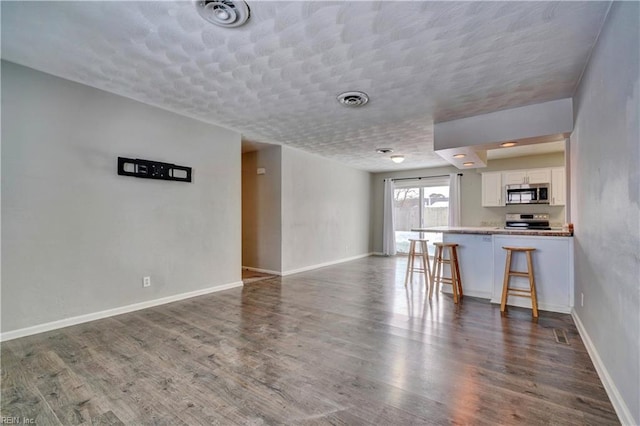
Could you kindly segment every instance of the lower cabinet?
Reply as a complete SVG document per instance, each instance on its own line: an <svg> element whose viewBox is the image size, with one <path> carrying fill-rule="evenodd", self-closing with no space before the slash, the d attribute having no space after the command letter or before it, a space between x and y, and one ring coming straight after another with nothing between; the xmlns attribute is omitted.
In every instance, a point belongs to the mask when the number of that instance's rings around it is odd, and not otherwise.
<svg viewBox="0 0 640 426"><path fill-rule="evenodd" d="M443 234L443 242L459 243L458 252L460 271L464 294L470 296L484 298L488 299L492 297L492 288L490 284L493 280L493 239L492 235L471 234ZM446 284L443 288L445 292L450 293L452 287ZM444 272L450 277L450 272L447 265Z"/></svg>
<svg viewBox="0 0 640 426"><path fill-rule="evenodd" d="M523 246L536 248L533 257L534 272L536 281L538 304L540 310L569 313L574 305L573 248L573 237L469 234L444 233L443 242L459 243L458 251L461 276L464 294L469 296L490 299L492 303L500 304L501 298L506 258L506 252L502 246ZM515 296L509 296L507 305L531 308L531 299ZM514 254L512 270L526 271L526 258L524 254ZM528 289L528 278L511 277L511 285ZM445 293L451 293L451 286L446 285L442 287ZM450 272L447 266L444 273L449 276Z"/></svg>
<svg viewBox="0 0 640 426"><path fill-rule="evenodd" d="M573 237L559 237L494 235L494 273L492 303L501 303L506 254L506 250L501 247L506 246L536 247L532 255L539 309L556 312L569 313L574 304L573 297ZM512 270L519 271L526 271L526 256L522 253L515 253L512 262ZM515 296L509 296L508 305L527 307L531 307L531 299ZM511 287L529 288L528 279L523 277L511 277Z"/></svg>

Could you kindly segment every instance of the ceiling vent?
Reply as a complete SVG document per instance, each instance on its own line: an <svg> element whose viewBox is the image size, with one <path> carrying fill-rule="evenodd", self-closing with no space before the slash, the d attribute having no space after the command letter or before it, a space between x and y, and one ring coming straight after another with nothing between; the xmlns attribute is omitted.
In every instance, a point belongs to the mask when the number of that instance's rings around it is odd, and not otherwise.
<svg viewBox="0 0 640 426"><path fill-rule="evenodd" d="M337 98L339 102L343 105L350 107L360 107L366 104L369 100L368 95L362 92L354 91L350 92L341 93Z"/></svg>
<svg viewBox="0 0 640 426"><path fill-rule="evenodd" d="M248 5L243 1L215 0L202 0L195 3L199 14L206 20L216 25L229 28L240 26L247 22L250 16L250 11Z"/></svg>

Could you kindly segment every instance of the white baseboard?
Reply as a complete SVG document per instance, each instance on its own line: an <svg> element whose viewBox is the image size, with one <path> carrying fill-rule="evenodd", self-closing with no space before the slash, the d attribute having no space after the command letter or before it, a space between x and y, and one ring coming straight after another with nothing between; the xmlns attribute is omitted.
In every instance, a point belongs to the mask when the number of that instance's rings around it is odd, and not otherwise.
<svg viewBox="0 0 640 426"><path fill-rule="evenodd" d="M16 330L0 333L0 342L45 332L66 327L96 320L152 307L169 303L186 299L242 286L242 281L230 283L208 288L147 301L124 306L97 312L73 317L37 325Z"/></svg>
<svg viewBox="0 0 640 426"><path fill-rule="evenodd" d="M602 382L622 425L629 425L627 426L637 425L640 419L635 420L612 379L600 357L597 350L574 308L571 313L573 319L597 372L599 377Z"/></svg>
<svg viewBox="0 0 640 426"><path fill-rule="evenodd" d="M572 307L564 305L556 305L538 301L538 309L540 310L559 313L570 314L572 311ZM521 297L516 295L510 295L508 301L508 306L513 306L531 309L532 305L530 299ZM492 304L500 304L502 299L498 298L493 298L493 296L490 296Z"/></svg>
<svg viewBox="0 0 640 426"><path fill-rule="evenodd" d="M467 296L476 298L487 299L487 300L491 299L491 293L489 292L471 290L465 289L463 284L463 292L464 296ZM452 296L452 289L449 285L443 286L441 284L440 288L441 292Z"/></svg>
<svg viewBox="0 0 640 426"><path fill-rule="evenodd" d="M278 276L282 275L282 272L265 269L257 268L246 266L242 266L242 269L244 269L256 272L265 273L274 275L278 275Z"/></svg>
<svg viewBox="0 0 640 426"><path fill-rule="evenodd" d="M284 271L282 272L282 276L286 276L294 274L312 270L324 267L346 262L355 260L371 256L372 252L363 254L347 258L340 259L328 262L308 266L292 270Z"/></svg>
<svg viewBox="0 0 640 426"><path fill-rule="evenodd" d="M384 257L388 256L386 255L382 252L373 252L369 254L372 256L386 256Z"/></svg>

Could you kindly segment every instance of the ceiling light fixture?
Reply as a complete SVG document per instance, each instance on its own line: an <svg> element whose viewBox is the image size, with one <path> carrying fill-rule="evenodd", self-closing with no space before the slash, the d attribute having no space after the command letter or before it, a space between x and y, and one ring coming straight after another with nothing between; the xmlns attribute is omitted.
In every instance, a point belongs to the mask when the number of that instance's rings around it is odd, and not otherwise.
<svg viewBox="0 0 640 426"><path fill-rule="evenodd" d="M466 154L457 154L453 155L453 158L462 158L466 157Z"/></svg>
<svg viewBox="0 0 640 426"><path fill-rule="evenodd" d="M389 148L380 148L376 149L376 152L382 154L392 153L393 151L393 149Z"/></svg>
<svg viewBox="0 0 640 426"><path fill-rule="evenodd" d="M506 143L501 143L500 146L503 147L511 147L517 145L517 142L504 142Z"/></svg>
<svg viewBox="0 0 640 426"><path fill-rule="evenodd" d="M248 6L244 1L228 0L201 0L195 2L196 8L201 17L210 22L216 25L229 28L240 26L247 22L250 16L250 10Z"/></svg>
<svg viewBox="0 0 640 426"><path fill-rule="evenodd" d="M474 165L474 162L466 162L462 164L465 166L470 166Z"/></svg>
<svg viewBox="0 0 640 426"><path fill-rule="evenodd" d="M345 92L337 96L337 99L342 105L350 107L360 107L365 105L369 101L369 97L366 93L357 91L351 91L349 92Z"/></svg>
<svg viewBox="0 0 640 426"><path fill-rule="evenodd" d="M398 164L403 162L405 158L403 155L393 155L390 157L392 161Z"/></svg>

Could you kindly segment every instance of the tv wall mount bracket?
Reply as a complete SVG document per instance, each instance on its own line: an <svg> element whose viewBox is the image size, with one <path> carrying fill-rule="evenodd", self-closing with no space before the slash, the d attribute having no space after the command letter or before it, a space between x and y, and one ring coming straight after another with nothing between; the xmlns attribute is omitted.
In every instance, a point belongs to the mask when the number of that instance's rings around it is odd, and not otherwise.
<svg viewBox="0 0 640 426"><path fill-rule="evenodd" d="M131 176L141 178L187 182L192 182L192 168L173 164L155 161L139 159L134 159L122 157L118 157L118 175Z"/></svg>

